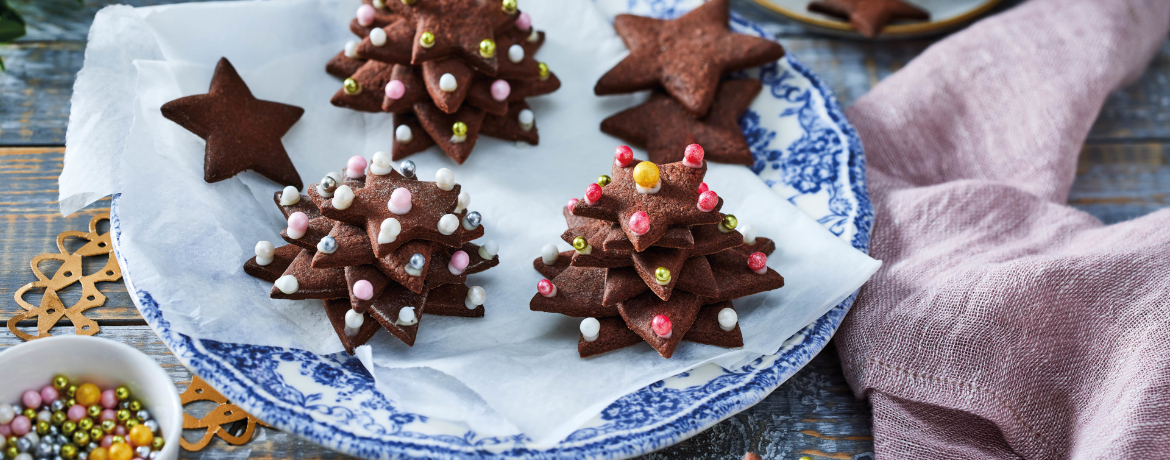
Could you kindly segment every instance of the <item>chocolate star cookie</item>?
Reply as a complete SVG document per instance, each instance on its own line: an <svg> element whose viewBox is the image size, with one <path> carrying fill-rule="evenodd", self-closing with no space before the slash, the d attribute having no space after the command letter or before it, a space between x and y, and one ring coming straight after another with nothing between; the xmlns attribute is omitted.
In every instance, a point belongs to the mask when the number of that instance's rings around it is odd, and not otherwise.
<svg viewBox="0 0 1170 460"><path fill-rule="evenodd" d="M929 12L909 3L899 0L824 0L810 2L807 10L848 20L858 32L867 37L873 38L884 28L887 23L897 20L907 20L924 21L930 18Z"/></svg>

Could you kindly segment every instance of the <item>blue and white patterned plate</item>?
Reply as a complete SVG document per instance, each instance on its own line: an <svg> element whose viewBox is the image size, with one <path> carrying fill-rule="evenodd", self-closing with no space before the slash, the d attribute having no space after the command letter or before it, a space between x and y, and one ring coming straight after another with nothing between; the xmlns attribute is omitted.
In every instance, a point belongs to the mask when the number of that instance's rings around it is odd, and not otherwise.
<svg viewBox="0 0 1170 460"><path fill-rule="evenodd" d="M709 364L650 385L619 399L559 444L541 446L522 435L499 437L481 436L462 425L406 412L375 389L374 380L359 360L344 354L321 356L302 350L193 339L175 331L149 291L135 289L135 264L117 251L127 286L144 318L183 363L244 409L272 425L338 451L369 458L413 456L432 458L496 457L501 458L624 458L673 445L760 401L815 356L829 340L854 300L853 295L786 341L778 353L762 357L729 371ZM756 159L754 169L772 188L857 249L867 253L873 213L866 190L864 158L860 143L829 88L792 56L734 77L762 79L765 89L740 121ZM626 11L666 18L676 17L694 6L695 0L628 0ZM741 33L769 37L761 28L733 14L731 27ZM112 215L115 248L119 248L123 237L119 216L119 196L114 197Z"/></svg>

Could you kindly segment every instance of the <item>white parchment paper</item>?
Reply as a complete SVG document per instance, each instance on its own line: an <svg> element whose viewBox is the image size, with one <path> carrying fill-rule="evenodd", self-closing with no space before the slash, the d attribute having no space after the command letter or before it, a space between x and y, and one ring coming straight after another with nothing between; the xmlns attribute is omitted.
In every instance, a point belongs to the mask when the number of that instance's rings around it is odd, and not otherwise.
<svg viewBox="0 0 1170 460"><path fill-rule="evenodd" d="M555 443L623 394L708 361L727 365L777 350L785 339L855 291L881 265L837 238L778 195L745 167L711 164L706 182L726 200L724 209L778 243L769 264L787 278L784 289L736 300L746 347L732 350L684 342L669 361L644 344L589 359L577 357L577 320L527 309L539 277L530 264L543 245L558 240L565 226L560 210L568 198L581 196L586 185L609 171L616 140L598 131L600 120L645 98L645 94L602 98L592 95L593 83L627 53L604 16L587 0L525 0L523 7L548 37L537 58L548 63L564 84L558 93L530 100L542 138L539 147L482 138L465 165L456 166L436 149L413 156L423 179L448 166L472 198L471 209L483 213L487 239L499 242L501 265L468 280L488 290L487 315L482 319L424 317L415 347L407 347L383 331L359 355L378 380L379 388L409 411L466 424L483 434L527 434L539 443ZM246 276L241 269L258 239L281 243L282 219L270 196L281 187L252 172L210 185L202 180L204 141L161 116L159 106L178 97L206 92L217 59L226 56L258 98L302 106L307 112L282 140L306 184L342 167L349 156L391 150L392 134L390 114L366 114L334 107L328 103L340 82L324 73L324 63L352 37L346 28L358 0L292 0L277 2L219 2L143 8L111 7L100 12L90 33L90 46L75 88L61 192L62 211L69 213L104 195L118 192L123 254L137 287L151 293L176 331L195 337L233 342L301 348L324 354L343 350L318 302L268 299L269 284Z"/></svg>

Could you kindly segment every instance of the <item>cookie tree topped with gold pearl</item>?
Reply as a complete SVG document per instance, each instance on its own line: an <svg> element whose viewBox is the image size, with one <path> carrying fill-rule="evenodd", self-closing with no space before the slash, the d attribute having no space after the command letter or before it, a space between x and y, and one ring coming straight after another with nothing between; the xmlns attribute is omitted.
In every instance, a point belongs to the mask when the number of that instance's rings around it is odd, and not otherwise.
<svg viewBox="0 0 1170 460"><path fill-rule="evenodd" d="M457 163L462 164L471 152L480 134L535 145L539 139L533 112L524 99L558 90L560 82L544 63L533 59L545 36L533 28L529 16L519 10L516 0L365 0L349 26L358 39L351 41L326 66L326 72L345 80L331 101L334 105L361 111L393 113L394 125L392 159L398 160L436 145Z"/></svg>
<svg viewBox="0 0 1170 460"><path fill-rule="evenodd" d="M547 278L540 281L529 308L583 318L578 348L582 358L629 346L644 341L668 359L682 340L727 347L744 345L732 299L782 287L784 278L766 266L767 257L775 248L773 241L757 236L750 225L740 226L735 216L719 213L723 200L702 181L706 171L703 148L694 143L686 148L682 161L662 165L635 161L629 146L618 147L611 173L588 185L583 199L571 199L563 211L568 228L561 236L574 250L557 253L556 245L546 245L533 267Z"/></svg>
<svg viewBox="0 0 1170 460"><path fill-rule="evenodd" d="M499 265L494 241L481 246L471 242L484 234L480 213L469 210L470 196L455 181L454 173L444 167L436 172L434 183L418 180L413 162L403 161L396 171L388 154L376 152L370 162L359 156L349 159L344 174L330 173L302 195L291 186L273 196L289 224L280 234L289 244L278 248L266 240L256 244L256 255L243 265L248 274L272 283L270 297L284 299L321 299L336 333L349 353L369 340L381 325L408 345L413 345L423 313L447 316L483 317L486 292L482 287L466 285L466 276Z"/></svg>

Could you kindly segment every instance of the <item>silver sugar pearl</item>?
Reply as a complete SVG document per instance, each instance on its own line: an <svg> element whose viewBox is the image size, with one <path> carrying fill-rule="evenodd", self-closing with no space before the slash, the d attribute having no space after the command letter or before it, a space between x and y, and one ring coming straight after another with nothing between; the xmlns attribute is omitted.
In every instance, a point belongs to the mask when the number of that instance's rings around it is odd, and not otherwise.
<svg viewBox="0 0 1170 460"><path fill-rule="evenodd" d="M65 403L62 399L58 399L51 402L50 406L51 412L62 411L65 409Z"/></svg>
<svg viewBox="0 0 1170 460"><path fill-rule="evenodd" d="M80 460L88 460L88 452L79 452L77 455L77 459Z"/></svg>
<svg viewBox="0 0 1170 460"><path fill-rule="evenodd" d="M24 409L24 407L20 405L12 405L12 408L15 414L19 415L23 413Z"/></svg>
<svg viewBox="0 0 1170 460"><path fill-rule="evenodd" d="M51 457L54 453L53 449L53 445L47 442L42 442L38 444L35 450L35 456L43 458L46 457Z"/></svg>
<svg viewBox="0 0 1170 460"><path fill-rule="evenodd" d="M337 181L331 176L326 175L321 181L319 186L328 193L334 192L338 186Z"/></svg>
<svg viewBox="0 0 1170 460"><path fill-rule="evenodd" d="M140 458L145 458L149 457L152 449L148 446L140 446L135 449L136 454Z"/></svg>
<svg viewBox="0 0 1170 460"><path fill-rule="evenodd" d="M30 444L29 449L33 448L40 443L40 437L34 432L30 431L29 433L25 435L23 439L28 440Z"/></svg>
<svg viewBox="0 0 1170 460"><path fill-rule="evenodd" d="M141 410L136 413L136 418L141 422L151 419L151 414L145 410ZM336 243L332 236L327 236L322 239L322 241L327 239L333 242L334 250L336 247Z"/></svg>
<svg viewBox="0 0 1170 460"><path fill-rule="evenodd" d="M99 447L99 444L95 443L96 442L92 442L88 445L87 450L90 451L91 451Z"/></svg>
<svg viewBox="0 0 1170 460"><path fill-rule="evenodd" d="M319 249L327 253L332 253L337 250L338 245L334 237L326 235L319 242ZM138 412L136 416L141 421L149 420L150 414L144 410Z"/></svg>
<svg viewBox="0 0 1170 460"><path fill-rule="evenodd" d="M421 270L426 263L426 259L421 253L416 253L412 255L409 261L409 265L411 268Z"/></svg>
<svg viewBox="0 0 1170 460"><path fill-rule="evenodd" d="M148 460L156 460L160 457L161 451L154 451L149 455ZM80 460L84 460L86 459L82 459Z"/></svg>
<svg viewBox="0 0 1170 460"><path fill-rule="evenodd" d="M49 432L48 432L50 436L55 436L59 434L59 429L54 425L50 425L49 430Z"/></svg>
<svg viewBox="0 0 1170 460"><path fill-rule="evenodd" d="M54 454L59 454L60 450L63 445L64 444L55 443L55 441L52 445Z"/></svg>
<svg viewBox="0 0 1170 460"><path fill-rule="evenodd" d="M19 438L16 443L17 450L22 453L27 452L32 448L32 443L26 438Z"/></svg>
<svg viewBox="0 0 1170 460"><path fill-rule="evenodd" d="M54 441L58 444L62 444L62 445L70 443L70 441L68 437L62 434L58 434L60 435L57 435Z"/></svg>
<svg viewBox="0 0 1170 460"><path fill-rule="evenodd" d="M414 162L410 160L405 160L400 163L400 168L401 174L405 177L409 179L416 179L416 166Z"/></svg>
<svg viewBox="0 0 1170 460"><path fill-rule="evenodd" d="M482 218L481 214L477 211L472 211L466 215L465 219L467 224L473 229L479 227L481 223Z"/></svg>
<svg viewBox="0 0 1170 460"><path fill-rule="evenodd" d="M158 434L159 430L159 425L157 421L153 420L148 420L142 423L142 424L152 431L152 433Z"/></svg>
<svg viewBox="0 0 1170 460"><path fill-rule="evenodd" d="M118 408L121 409L129 409L129 401L124 401L120 403L119 402Z"/></svg>

